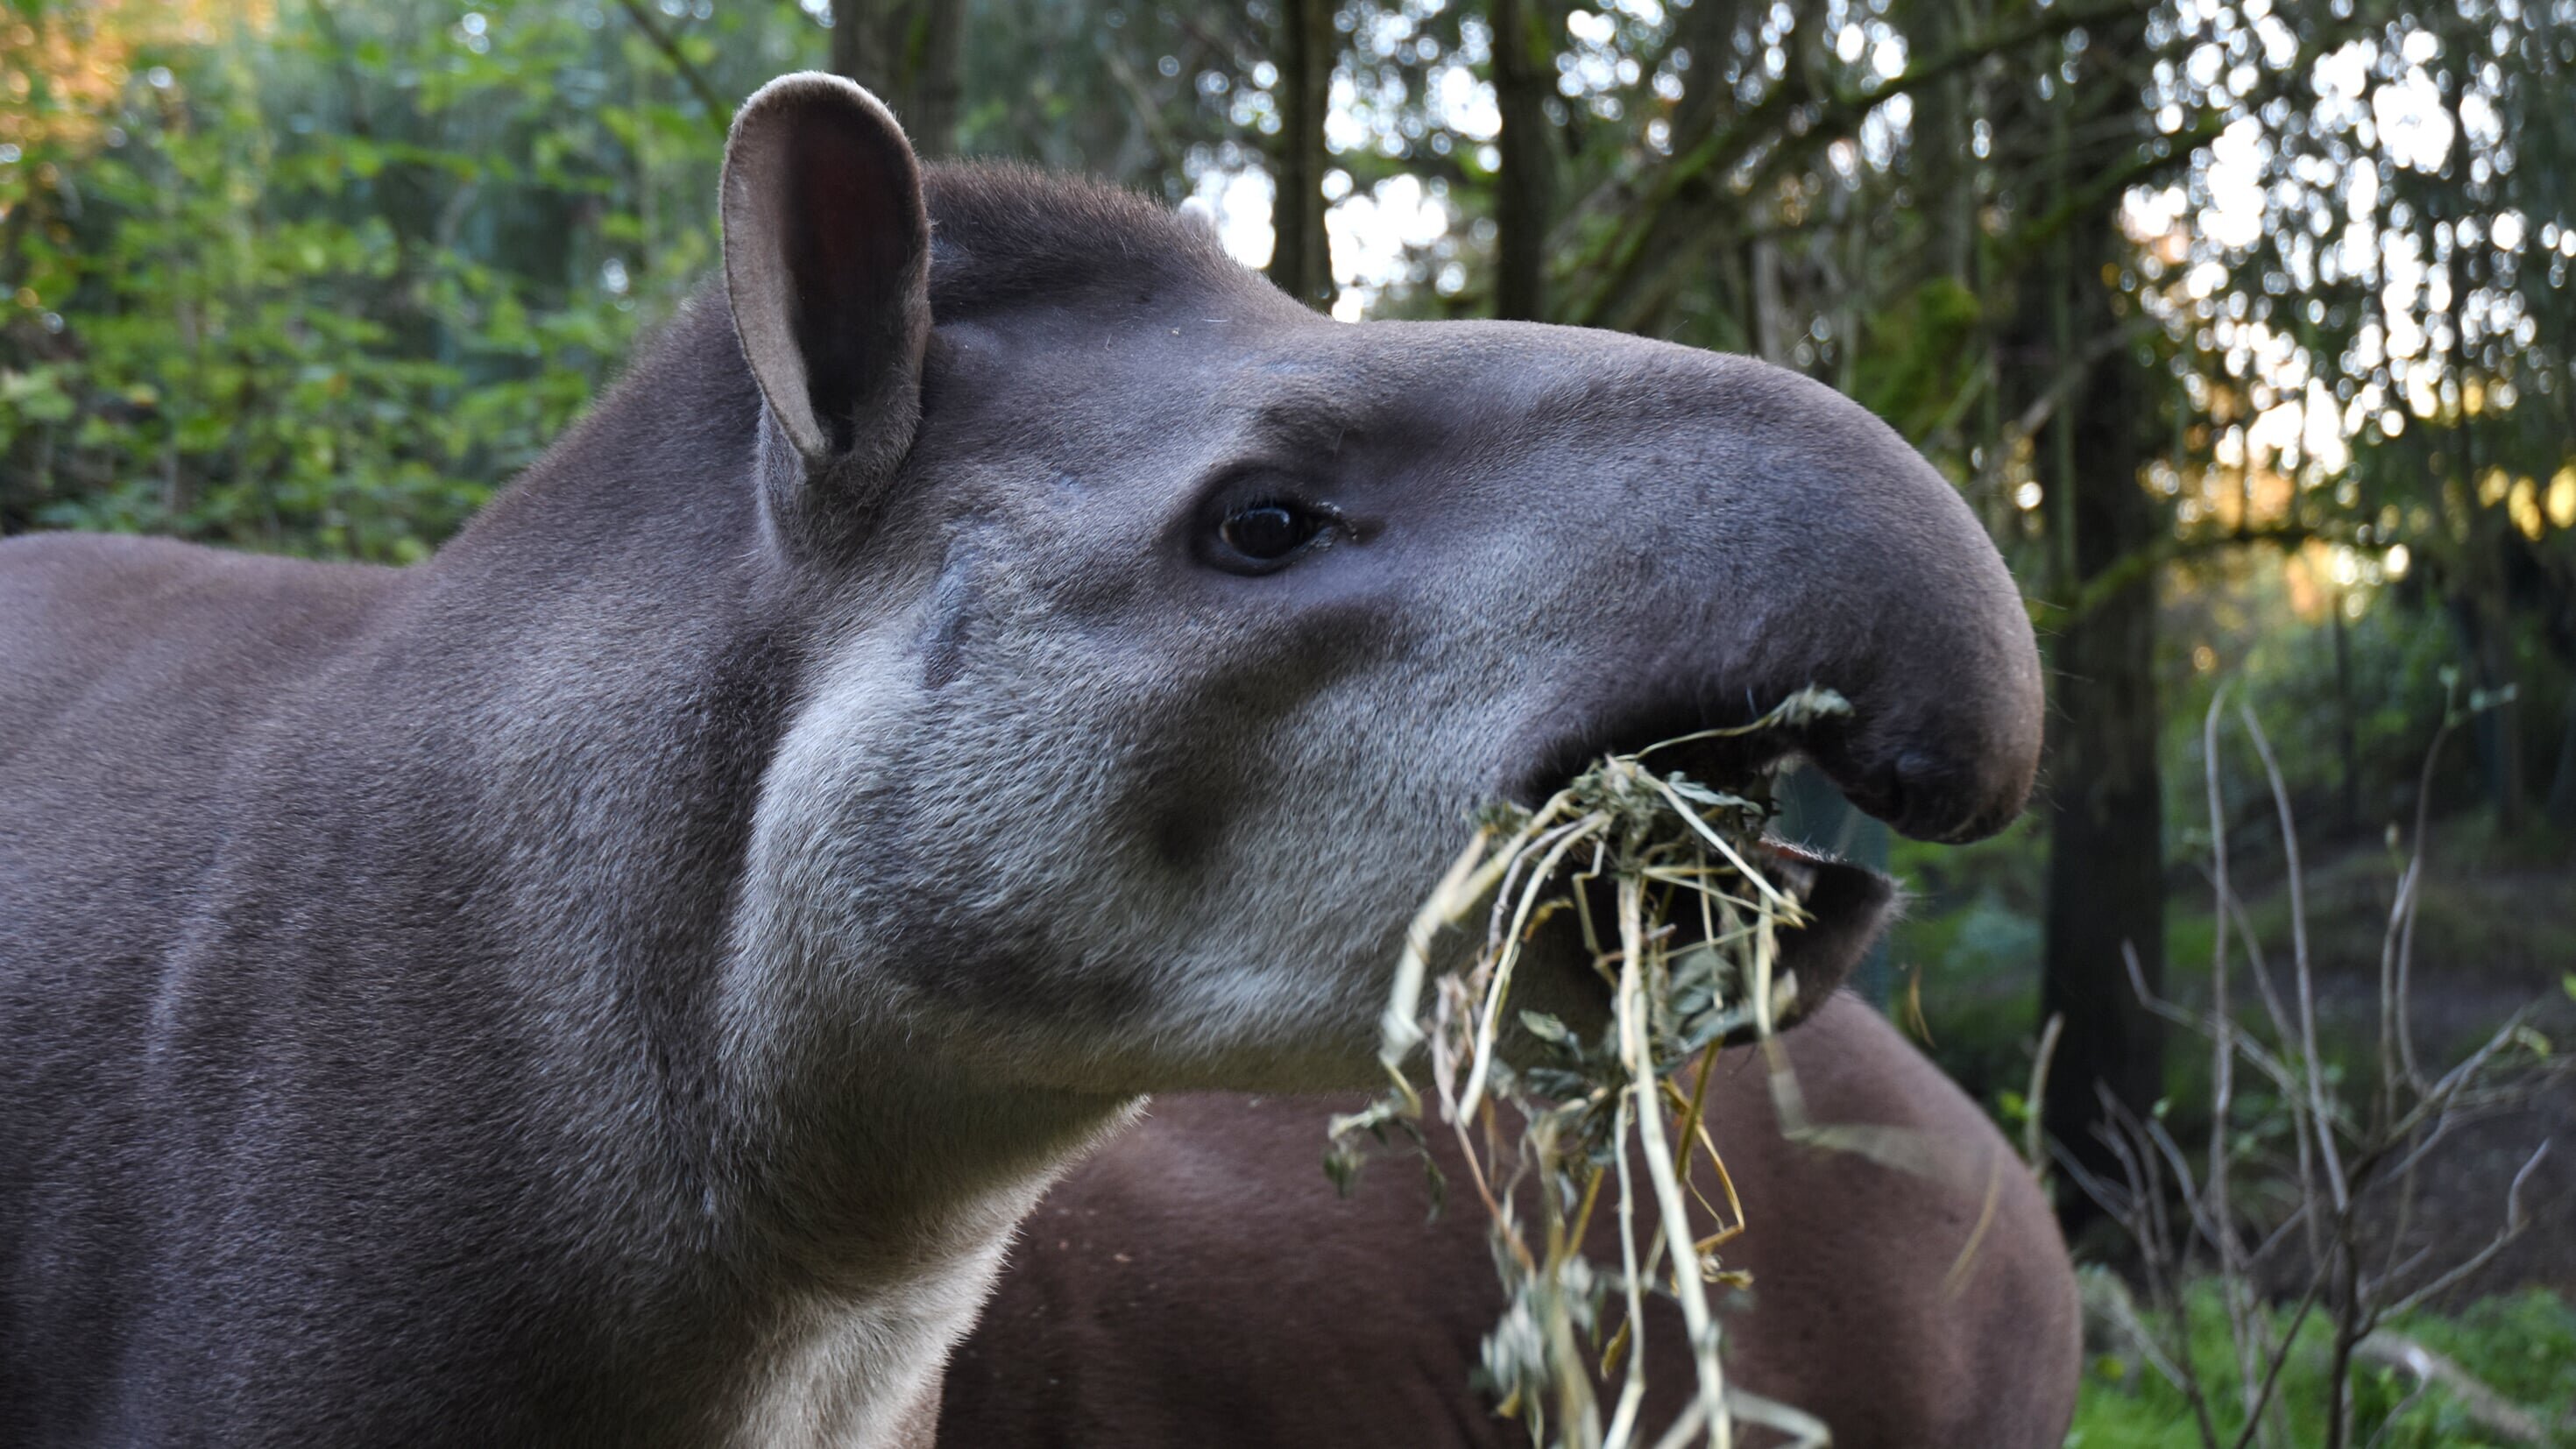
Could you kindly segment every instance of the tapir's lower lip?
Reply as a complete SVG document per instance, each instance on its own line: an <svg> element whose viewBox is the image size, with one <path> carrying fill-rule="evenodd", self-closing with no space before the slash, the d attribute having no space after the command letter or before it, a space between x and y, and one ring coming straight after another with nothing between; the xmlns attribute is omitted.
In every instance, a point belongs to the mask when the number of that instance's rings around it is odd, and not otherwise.
<svg viewBox="0 0 2576 1449"><path fill-rule="evenodd" d="M1779 969L1795 975L1797 988L1780 1025L1793 1024L1817 1008L1849 976L1877 941L1899 898L1897 882L1880 872L1770 837L1761 843L1761 859L1755 862L1773 884L1796 897L1808 919L1801 927L1781 933Z"/></svg>

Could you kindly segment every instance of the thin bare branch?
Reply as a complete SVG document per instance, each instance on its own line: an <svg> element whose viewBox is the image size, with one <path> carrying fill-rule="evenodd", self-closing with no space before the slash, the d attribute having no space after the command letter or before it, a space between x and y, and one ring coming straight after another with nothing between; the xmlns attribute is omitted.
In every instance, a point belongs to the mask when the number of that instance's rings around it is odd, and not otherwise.
<svg viewBox="0 0 2576 1449"><path fill-rule="evenodd" d="M2412 1084L2420 1080L2413 1068L2410 1051L2401 1050L2399 1024L2406 1014L2406 996L2396 971L2401 943L2410 931L2422 862L2420 840L2400 876L2382 942L2379 989L2381 998L2379 1030L2379 1058L2382 1125L2393 1121L2398 1114L2396 1095L2401 1082Z"/></svg>
<svg viewBox="0 0 2576 1449"><path fill-rule="evenodd" d="M2326 1069L2317 1047L2314 979L2307 934L2302 870L2295 820L2284 779L2268 739L2251 709L2240 704L2239 711L2263 765L2281 824L2293 938L2293 966L2298 998L2301 1051L2310 1109L2319 1126L2317 1139L2322 1165L2339 1214L2350 1207L2350 1185L2341 1161L2326 1101Z"/></svg>
<svg viewBox="0 0 2576 1449"><path fill-rule="evenodd" d="M2296 1342L2298 1333L2316 1304L2325 1281L2324 1265L2320 1263L2312 1274L2308 1285L2279 1342L2270 1355L2267 1369L2260 1390L2254 1397L2253 1407L2231 1449L2247 1449L2263 1425L2262 1413L2271 1403L2278 1384L2278 1377Z"/></svg>
<svg viewBox="0 0 2576 1449"><path fill-rule="evenodd" d="M2397 956L2397 992L2394 1004L2397 1020L2397 1042L2407 1081L2419 1094L2424 1091L2423 1078L2415 1057L2411 1026L2411 972L2418 899L2410 896L2406 903ZM2457 720L2449 709L2428 747L2419 777L2412 839L2409 843L2411 867L2419 872L2427 856L2429 843L2429 813L2434 775L2440 754Z"/></svg>
<svg viewBox="0 0 2576 1449"><path fill-rule="evenodd" d="M2206 1037L2213 1033L2206 1016L2194 1014L2159 996L2145 983L2132 946L2123 953L2133 992L2146 1010L2167 1022L2184 1027ZM2237 1052L2244 1061L2269 1077L2287 1093L2296 1094L2298 1078L2287 1063L2252 1038L2241 1034L2234 1037Z"/></svg>
<svg viewBox="0 0 2576 1449"><path fill-rule="evenodd" d="M617 0L620 5L640 32L669 62L680 79L702 106L709 123L720 137L728 132L732 118L732 107L726 104L702 71L687 56L674 36L655 21L640 0Z"/></svg>
<svg viewBox="0 0 2576 1449"><path fill-rule="evenodd" d="M2357 1344L2357 1358L2395 1368L2415 1378L2416 1388L2389 1414L2373 1444L2390 1432L2408 1407L2435 1383L2442 1384L2473 1420L2492 1432L2524 1443L2543 1444L2552 1441L2549 1427L2528 1410L2512 1403L2496 1390L2449 1359L2403 1335L2379 1329Z"/></svg>
<svg viewBox="0 0 2576 1449"><path fill-rule="evenodd" d="M2207 1173L2208 1197L2204 1232L2218 1256L2218 1282L2238 1360L2240 1405L2250 1424L2260 1416L2256 1369L2265 1334L2262 1307L2252 1290L2251 1277L2234 1221L2229 1166L2234 1141L2233 1114L2236 1023L2229 971L2229 928L2223 919L2213 932L2211 1006L2212 1101ZM2203 726L2204 780L2212 844L2212 881L2216 899L2231 903L2227 819L2219 760L2219 725L2228 692L2224 686L2214 692Z"/></svg>
<svg viewBox="0 0 2576 1449"><path fill-rule="evenodd" d="M2032 1073L2025 1101L2029 1111L2024 1124L2023 1156L2034 1176L2045 1182L2047 1158L2043 1151L2042 1117L2038 1105L2043 1101L2055 1052L2061 1036L2064 1023L2063 1013L2052 1013L2044 1027L2035 1052Z"/></svg>
<svg viewBox="0 0 2576 1449"><path fill-rule="evenodd" d="M2513 1177L2506 1196L2505 1222L2483 1248L2432 1280L2388 1305L2380 1317L2398 1317L2462 1282L2490 1262L2527 1229L2529 1223L2521 1201L2525 1184L2550 1151L2552 1140L2544 1139Z"/></svg>

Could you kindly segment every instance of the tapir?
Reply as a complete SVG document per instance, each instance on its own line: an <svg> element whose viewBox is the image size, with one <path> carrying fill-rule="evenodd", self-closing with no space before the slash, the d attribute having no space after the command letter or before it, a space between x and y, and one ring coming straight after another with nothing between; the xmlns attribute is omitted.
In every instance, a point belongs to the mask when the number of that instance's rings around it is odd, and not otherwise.
<svg viewBox="0 0 2576 1449"><path fill-rule="evenodd" d="M888 111L847 81L799 74L757 92L734 120L720 183L723 270L574 429L427 561L401 570L291 561L130 538L35 536L0 542L0 1424L17 1444L905 1445L930 1442L942 1373L1021 1221L1061 1169L1119 1131L1155 1091L1331 1091L1372 1081L1377 1020L1405 925L1485 802L1536 799L1597 753L1753 717L1810 684L1841 693L1851 712L1684 764L1709 777L1803 755L1858 805L1919 838L1966 840L2012 819L2032 782L2043 710L2033 638L2006 568L1955 490L1884 425L1823 385L1754 362L1602 332L1502 323L1344 325L1309 312L1230 259L1207 227L1112 189L1000 165L923 169ZM1786 967L1821 984L1884 896L1817 861ZM1563 940L1532 945L1529 999L1600 1012L1589 964Z"/></svg>

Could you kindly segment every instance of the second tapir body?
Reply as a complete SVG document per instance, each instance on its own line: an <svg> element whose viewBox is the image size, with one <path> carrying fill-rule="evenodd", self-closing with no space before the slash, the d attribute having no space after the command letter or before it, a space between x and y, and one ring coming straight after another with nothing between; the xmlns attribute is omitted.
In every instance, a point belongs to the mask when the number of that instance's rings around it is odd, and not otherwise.
<svg viewBox="0 0 2576 1449"><path fill-rule="evenodd" d="M1597 333L1511 325L1339 325L1309 314L1224 257L1206 231L1114 192L1002 170L921 174L890 117L846 82L797 76L757 95L738 118L724 177L726 288L685 313L589 418L431 561L405 571L321 566L132 540L41 537L0 543L0 1420L15 1443L900 1444L927 1438L942 1357L971 1319L1016 1219L1147 1091L1322 1089L1367 1081L1384 970L1414 904L1481 801L1540 790L1594 752L1748 714L1811 682L1843 692L1854 716L1796 739L1860 803L1921 836L1960 838L2000 826L2028 789L2040 722L2035 652L2010 579L1960 500L1886 428L1825 388L1757 364ZM1867 928L1876 894L1824 869L1797 970L1822 981ZM1580 964L1543 948L1532 986L1584 1007Z"/></svg>
<svg viewBox="0 0 2576 1449"><path fill-rule="evenodd" d="M1372 1165L1346 1200L1325 1185L1318 1125L1364 1100L1196 1095L1156 1098L1146 1120L1067 1173L1025 1222L994 1293L946 1375L940 1443L963 1449L1199 1449L1527 1449L1528 1421L1503 1415L1480 1374L1485 1342L1508 1313L1484 1212L1469 1193L1453 1135L1436 1121L1425 1142L1453 1189L1439 1214L1403 1152ZM1782 1039L1783 1065L1750 1046L1723 1052L1711 1073L1706 1114L1743 1218L1718 1251L1745 1285L1718 1293L1729 1387L1793 1408L1830 1431L1832 1449L2059 1449L2074 1411L2082 1354L2077 1284L2046 1197L1987 1114L1862 1000L1840 993ZM1684 1324L1668 1300L1650 1300L1645 1330L1631 1342L1647 1370L1643 1422L1659 1430L1679 1418L1698 1385ZM1588 1250L1597 1264L1621 1261L1615 1214L1600 1214ZM1746 1425L1735 1442L1762 1449L1798 1441ZM1697 1170L1706 1203L1731 1199L1704 1159ZM1794 1121L1782 1123L1778 1069L1795 1094ZM1614 1373L1600 1387L1609 1404L1622 1385ZM1703 1232L1735 1223L1703 1213Z"/></svg>

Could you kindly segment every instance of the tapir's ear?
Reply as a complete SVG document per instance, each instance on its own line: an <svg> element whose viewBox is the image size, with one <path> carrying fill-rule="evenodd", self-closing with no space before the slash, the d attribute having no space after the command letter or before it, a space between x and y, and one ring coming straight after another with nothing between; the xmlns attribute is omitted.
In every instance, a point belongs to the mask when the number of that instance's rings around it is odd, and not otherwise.
<svg viewBox="0 0 2576 1449"><path fill-rule="evenodd" d="M749 98L732 125L722 172L723 253L729 303L740 343L771 410L811 473L825 469L887 475L908 449L919 420L921 367L929 332L928 227L918 162L897 121L875 97L844 78L811 72L779 77Z"/></svg>

